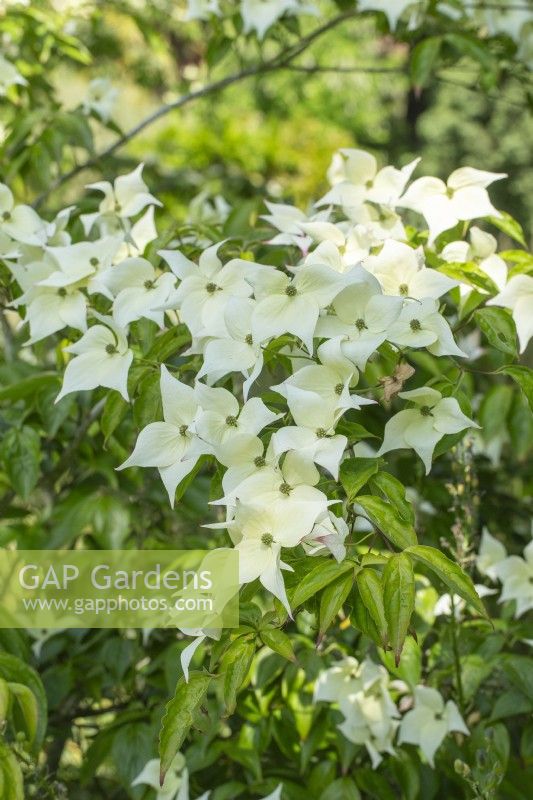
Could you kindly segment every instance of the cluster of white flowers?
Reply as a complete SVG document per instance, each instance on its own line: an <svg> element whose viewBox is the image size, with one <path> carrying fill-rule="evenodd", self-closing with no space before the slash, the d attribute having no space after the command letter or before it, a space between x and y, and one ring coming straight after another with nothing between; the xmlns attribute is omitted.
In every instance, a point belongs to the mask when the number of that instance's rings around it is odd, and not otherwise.
<svg viewBox="0 0 533 800"><path fill-rule="evenodd" d="M144 785L153 788L156 793L156 800L190 800L189 781L189 775L184 756L178 752L165 776L164 784L160 786L160 759L151 759L132 783L132 787ZM264 800L281 800L282 792L282 785L280 784L275 791L268 795ZM212 791L207 791L195 800L208 800Z"/></svg>
<svg viewBox="0 0 533 800"><path fill-rule="evenodd" d="M240 0L239 10L243 23L243 31L246 35L254 31L260 39L264 38L268 29L284 15L291 16L302 14L318 15L318 8L314 3L303 0ZM213 16L220 16L222 12L220 0L188 0L186 19L206 20Z"/></svg>
<svg viewBox="0 0 533 800"><path fill-rule="evenodd" d="M302 544L309 555L330 551L339 561L345 554L346 523L319 484L323 470L336 480L351 441L337 429L343 415L376 402L366 391L354 393L362 371L384 343L401 352L423 348L435 356L463 357L438 300L459 283L426 264L425 248L409 246L399 208L415 209L426 218L431 232L427 251L446 266L451 250L471 259L470 249L479 254L479 269L496 270L500 293L490 301L512 307L524 348L529 335L522 321L532 278L520 274L505 285L506 267L482 233L472 228L471 243L455 242L439 254L434 248L437 235L459 222L496 212L485 187L502 176L466 167L455 171L446 183L435 178L420 178L407 186L417 161L403 168L379 168L374 157L360 150L342 150L334 156L328 175L331 187L309 216L293 206L269 203L265 219L278 231L269 243L287 245L287 263L283 269L241 258L221 259L224 241L206 248L196 264L177 248L159 252L171 269L156 269L143 255L147 244L155 239L154 206L159 205L142 179L142 165L126 176L88 186L104 195L96 212L80 216L87 239L73 244L66 229L72 209L64 209L53 222L46 222L29 206L16 205L8 187L0 185L0 252L22 292L13 305L26 310L20 324L29 324L29 344L69 327L83 335L64 349L70 356L58 400L72 392L103 387L117 390L128 401L128 375L136 346L128 341L131 324L144 317L162 327L184 322L193 337L188 353L199 366L193 385L184 384L162 365L160 377L163 417L140 432L134 451L121 467L157 467L173 504L176 488L203 456L214 456L223 467L222 497L214 502L225 509L225 519L214 526L227 528L240 557L240 582L246 583L257 579L290 610L284 587L282 550ZM434 448L442 437L476 425L461 410L457 400L427 386L398 393L410 406L388 419L378 456L400 448L414 448L429 471ZM272 380L271 363L290 370L282 382Z"/></svg>
<svg viewBox="0 0 533 800"><path fill-rule="evenodd" d="M14 64L0 53L0 97L4 97L10 88L17 85L23 86L27 85L27 81L21 74Z"/></svg>
<svg viewBox="0 0 533 800"><path fill-rule="evenodd" d="M523 558L516 555L509 556L503 544L497 539L485 528L482 535L479 552L476 561L476 565L479 572L493 581L499 580L502 584L502 591L498 602L515 601L516 606L515 615L516 619L533 608L533 540L526 546Z"/></svg>
<svg viewBox="0 0 533 800"><path fill-rule="evenodd" d="M346 657L322 673L316 682L314 696L315 701L324 701L336 704L345 718L338 727L345 737L354 743L366 746L374 769L381 763L383 753L395 754L394 739L398 731L398 744L407 743L418 745L429 764L433 767L435 754L448 732L455 731L468 735L468 731L453 700L445 703L437 690L420 685L414 688L414 707L401 718L400 711L391 696L390 689L406 693L407 685L400 681L390 682L387 670L367 658L361 663L352 657Z"/></svg>

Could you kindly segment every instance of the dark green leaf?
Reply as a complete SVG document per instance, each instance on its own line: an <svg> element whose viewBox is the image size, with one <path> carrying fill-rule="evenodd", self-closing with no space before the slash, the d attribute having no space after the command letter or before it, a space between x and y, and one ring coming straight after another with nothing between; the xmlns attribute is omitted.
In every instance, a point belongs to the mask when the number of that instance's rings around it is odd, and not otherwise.
<svg viewBox="0 0 533 800"><path fill-rule="evenodd" d="M491 345L502 352L513 357L517 356L516 329L511 314L507 309L491 307L477 310L474 314L474 318L477 324Z"/></svg>
<svg viewBox="0 0 533 800"><path fill-rule="evenodd" d="M340 481L346 493L348 502L351 503L359 492L372 476L377 472L379 463L377 459L373 458L352 458L342 462L340 468Z"/></svg>
<svg viewBox="0 0 533 800"><path fill-rule="evenodd" d="M414 608L415 594L415 583L412 565L408 556L404 552L391 557L385 566L383 573L383 599L390 643L394 653L397 667Z"/></svg>
<svg viewBox="0 0 533 800"><path fill-rule="evenodd" d="M176 754L180 749L194 721L195 716L204 701L212 679L209 675L198 672L191 672L187 683L183 677L177 683L175 694L172 699L167 703L161 725L159 740L159 754L161 762L161 780L163 780Z"/></svg>
<svg viewBox="0 0 533 800"><path fill-rule="evenodd" d="M476 591L471 578L462 570L460 566L451 560L438 549L423 545L418 545L408 548L405 552L429 569L442 580L451 592L460 596L483 616L487 616L486 611Z"/></svg>
<svg viewBox="0 0 533 800"><path fill-rule="evenodd" d="M411 523L401 518L392 505L377 497L369 495L357 496L357 503L362 506L371 521L387 539L399 549L403 549L417 543L416 533Z"/></svg>

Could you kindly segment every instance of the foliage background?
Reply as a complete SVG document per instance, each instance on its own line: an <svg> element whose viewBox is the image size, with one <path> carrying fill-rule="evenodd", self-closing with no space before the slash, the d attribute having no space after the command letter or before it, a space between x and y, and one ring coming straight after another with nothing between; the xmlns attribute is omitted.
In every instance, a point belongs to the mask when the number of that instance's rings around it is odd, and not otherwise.
<svg viewBox="0 0 533 800"><path fill-rule="evenodd" d="M365 15L327 33L301 62L311 71L284 71L250 79L165 116L113 154L46 196L40 210L49 215L78 197L85 182L126 172L143 159L150 190L165 202L157 223L164 236L187 235L191 224L210 235L210 222L194 216L190 204L200 191L224 196L232 209L222 233L238 237L244 250L253 245L253 227L267 197L304 205L323 193L325 172L335 148L357 146L376 152L381 162L402 165L421 154L425 172L441 176L466 163L511 176L494 187L493 201L521 221L529 242L533 228L531 74L513 66L505 53L446 53L420 87L412 71L413 38L392 38L384 18ZM211 698L200 731L186 743L193 793L223 784L214 799L265 795L283 778L292 798L421 798L478 797L527 798L533 770L533 692L525 639L533 639L531 625L492 604L495 628L469 621L457 628L442 616L433 621L427 611L436 595L421 598L415 625L423 648L400 666L402 677L422 669L441 690L455 695L457 657L463 674L462 709L472 725L482 718L477 735L461 747L450 738L434 773L413 752L373 773L362 753L350 753L324 710L313 717L310 686L329 653L340 647L361 656L376 649L369 639L341 624L316 652L316 619L310 611L299 614L293 634L299 665L270 652L254 669L254 685L239 696L236 716L221 719L217 701ZM222 30L180 21L170 0L151 2L50 3L37 0L29 6L6 3L0 12L0 35L31 85L26 95L3 107L0 171L22 201L30 202L49 190L58 175L114 142L115 137L160 106L205 81L237 70L240 59L267 56L275 43L244 42L239 57ZM12 333L4 315L0 399L3 471L0 475L3 517L0 542L4 547L16 540L25 547L72 547L81 539L90 547L192 547L206 544L205 520L211 475L198 475L185 493L176 512L171 512L155 473L115 473L156 402L157 376L148 376L131 414L106 404L103 417L94 413L94 401L84 395L52 405L60 383L54 369L63 367L60 346L38 345L33 356L21 347L24 337ZM16 657L21 683L31 683L36 669L47 693L48 727L40 758L19 748L29 798L148 798L129 784L153 754L163 708L180 675L179 654L187 642L167 632L64 631L49 637L3 629L0 633L0 669ZM417 525L427 541L447 547L470 569L483 524L503 535L508 551L521 553L529 538L530 475L528 462L531 421L521 392L505 384L467 375L464 382L482 398L479 414L485 430L475 457L467 444L437 464L427 481L407 456L395 459L396 472L440 512L429 517L419 503ZM108 76L121 92L112 124L84 117L76 109L91 79ZM468 763L481 787L480 794L453 769L455 757ZM275 34L281 48L297 31L293 20ZM449 532L458 519L467 540L464 552ZM361 70L352 73L312 71L319 64ZM327 790L345 774L357 776L355 782ZM84 212L95 208L95 197L84 200ZM145 326L147 346L155 331ZM501 247L515 246L502 235ZM452 369L443 379L457 379Z"/></svg>

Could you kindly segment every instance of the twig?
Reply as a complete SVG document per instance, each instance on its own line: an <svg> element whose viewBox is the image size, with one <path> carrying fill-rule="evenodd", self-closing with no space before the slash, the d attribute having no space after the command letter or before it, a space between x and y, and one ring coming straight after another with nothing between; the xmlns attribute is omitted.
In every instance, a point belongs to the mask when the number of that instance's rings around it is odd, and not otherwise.
<svg viewBox="0 0 533 800"><path fill-rule="evenodd" d="M278 54L271 59L251 67L246 68L180 97L172 103L164 105L159 108L117 139L112 145L62 175L44 192L33 203L33 208L38 208L51 193L80 173L89 169L118 150L145 129L172 111L179 109L197 99L222 91L228 87L247 78L271 72L285 67L303 52L318 38L341 23L356 16L357 11L348 11L337 16L311 31L308 35L291 47L282 55Z"/></svg>
<svg viewBox="0 0 533 800"><path fill-rule="evenodd" d="M453 652L454 662L455 676L458 704L462 715L464 716L465 710L464 689L463 691L462 675L458 643L457 628L457 621L455 615L455 600L452 592L450 595L451 609L450 620Z"/></svg>

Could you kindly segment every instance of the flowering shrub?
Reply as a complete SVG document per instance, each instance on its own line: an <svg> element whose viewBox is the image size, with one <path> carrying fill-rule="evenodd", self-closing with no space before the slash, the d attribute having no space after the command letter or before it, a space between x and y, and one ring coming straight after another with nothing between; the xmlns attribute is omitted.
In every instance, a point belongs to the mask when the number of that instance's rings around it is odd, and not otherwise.
<svg viewBox="0 0 533 800"><path fill-rule="evenodd" d="M402 798L527 798L533 755L531 663L532 547L527 491L532 393L527 347L532 336L533 262L522 228L492 197L507 175L471 166L458 166L445 180L423 174L423 158L386 166L366 150L345 146L332 155L321 196L304 206L283 201L272 180L264 204L237 206L202 189L188 207L186 224L175 223L165 192L152 191L149 159L128 171L117 164L54 212L47 211L48 196L102 157L70 164L68 135L51 139L48 117L27 142L19 121L39 94L90 155L97 125L119 137L103 157L129 141L112 120L118 91L106 77L94 78L76 112L66 112L51 100L43 63L81 58L71 28L56 30L47 16L21 6L10 12L21 18L0 61L0 91L9 107L4 157L16 156L0 188L0 257L4 364L0 369L1 482L6 522L0 530L3 546L23 548L234 548L239 556L240 627L131 631L0 631L0 785L7 798L109 797L166 800ZM211 0L180 5L179 23L204 25L212 38L211 67L231 41L280 49L230 79L286 67L322 32L350 18L373 19L410 48L409 68L415 93L430 82L442 56L447 64L466 55L481 64L507 58L518 76L527 70L529 18L507 16L516 9L457 3L337 3L339 15L323 22L321 3ZM49 26L47 51L32 69L15 51L36 48L26 28L29 18ZM87 2L83 22L97 26L98 10ZM20 201L22 183L45 193ZM42 167L38 154L53 149L55 161ZM213 88L193 88L178 104ZM73 13L67 6L53 9L63 21ZM17 164L19 140L28 156Z"/></svg>

